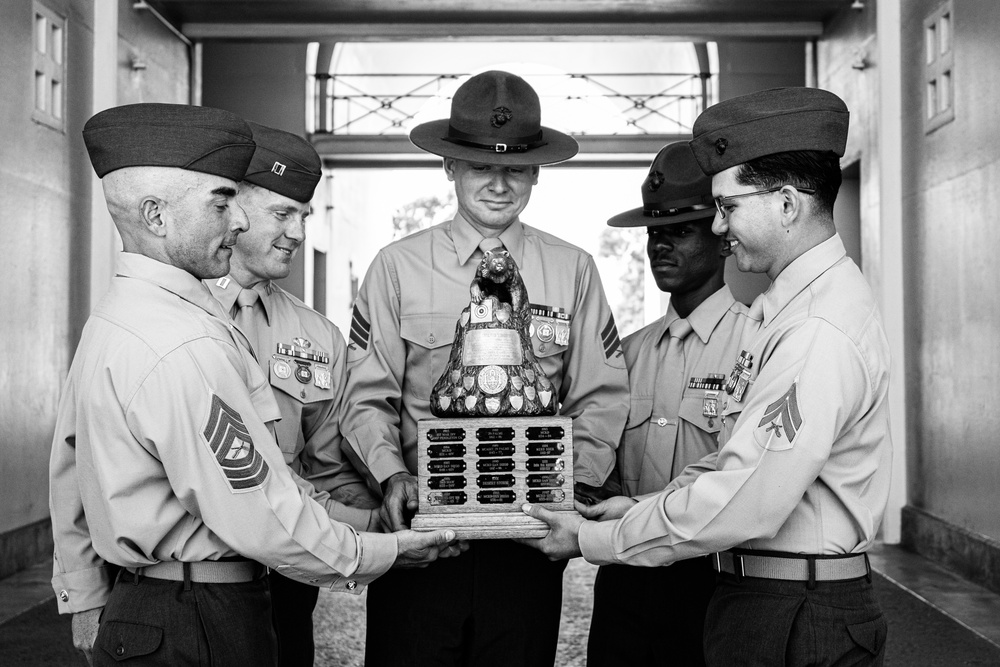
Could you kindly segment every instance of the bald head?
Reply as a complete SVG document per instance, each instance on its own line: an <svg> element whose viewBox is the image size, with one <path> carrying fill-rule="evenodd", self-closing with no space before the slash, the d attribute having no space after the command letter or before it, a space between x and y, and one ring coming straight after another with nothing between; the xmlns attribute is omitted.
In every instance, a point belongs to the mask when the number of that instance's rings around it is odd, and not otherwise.
<svg viewBox="0 0 1000 667"><path fill-rule="evenodd" d="M247 228L246 216L236 202L237 183L220 176L176 168L143 166L118 169L106 175L102 181L109 211L122 238L124 251L141 254L189 271L200 278L217 277L228 273L231 248L240 232Z"/></svg>

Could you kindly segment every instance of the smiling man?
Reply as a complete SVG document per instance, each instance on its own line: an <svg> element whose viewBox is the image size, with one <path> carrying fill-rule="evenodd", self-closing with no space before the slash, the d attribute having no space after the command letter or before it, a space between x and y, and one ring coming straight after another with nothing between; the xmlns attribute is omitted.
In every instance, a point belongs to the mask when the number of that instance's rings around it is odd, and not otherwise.
<svg viewBox="0 0 1000 667"><path fill-rule="evenodd" d="M716 466L668 485L665 491L637 504L616 522L582 522L555 516L536 506L525 510L549 521L554 530L535 544L553 557L584 556L589 562L657 566L708 553L720 575L706 616L705 651L708 665L752 665L882 664L887 627L872 586L867 551L876 538L888 499L891 459L887 397L890 354L873 293L856 265L848 258L834 223L833 207L841 182L840 161L847 143L849 113L843 101L831 92L809 88L781 88L749 94L711 106L696 119L691 146L703 171L711 176L717 211L712 230L724 236L743 270L766 273L773 283L753 302L719 410L723 420Z"/></svg>
<svg viewBox="0 0 1000 667"><path fill-rule="evenodd" d="M415 145L444 159L444 174L454 183L458 206L455 218L384 247L371 264L355 304L349 350L349 374L343 430L351 446L384 490L383 519L395 530L407 525L417 505L416 456L416 421L432 417L429 406L432 387L447 365L459 315L470 303L470 286L485 249L502 245L518 265L532 306L532 350L556 390L561 414L573 418L576 491L592 498L614 466L614 451L627 413L627 378L614 321L593 258L575 246L520 221L539 176L539 166L570 159L579 150L574 138L542 125L539 97L525 80L506 72L490 71L473 76L455 91L450 118L421 124L409 136ZM431 567L391 579L369 592L365 664L369 667L404 665L553 665L560 621L563 563L552 563L531 549L508 540L480 540L454 562L454 567Z"/></svg>
<svg viewBox="0 0 1000 667"><path fill-rule="evenodd" d="M453 533L364 534L332 519L289 472L267 423L279 417L277 404L248 347L202 280L226 275L237 236L248 228L247 217L234 198L256 147L249 127L241 118L216 108L140 103L104 110L87 121L82 135L124 246L110 287L88 319L59 402L50 461L50 505L54 543L53 585L61 613L73 613L73 643L98 665L113 665L125 660L145 664L275 664L277 657L265 569L269 567L302 581L354 594L391 566L420 565L440 555L457 555Z"/></svg>
<svg viewBox="0 0 1000 667"><path fill-rule="evenodd" d="M234 249L229 276L206 283L254 346L259 363L274 392L282 418L275 425L275 438L288 466L321 493L313 496L328 508L330 516L363 531L379 531L378 502L341 451L340 415L346 370L346 344L338 329L326 318L272 282L289 276L293 259L305 239L306 221L311 212L310 202L322 175L321 160L309 141L290 133L250 122L256 147L236 200L249 219L249 229L240 235ZM313 665L314 651L312 616L319 589L272 572L269 576L275 630L278 636L281 666Z"/></svg>
<svg viewBox="0 0 1000 667"><path fill-rule="evenodd" d="M641 498L659 493L686 467L717 451L722 390L728 366L736 356L747 308L735 300L723 277L730 245L711 231L715 212L711 179L703 174L687 142L667 144L654 159L641 189L643 206L617 215L607 222L614 227L647 227L649 268L658 288L671 296L665 315L622 341L631 394L628 422L617 451L617 464L607 485L617 495L592 506L578 508L586 517L605 521L619 518ZM702 641L705 613L714 588L715 573L705 556L657 568L642 568L612 563L599 568L594 587L594 606L586 660L589 667L704 664Z"/></svg>

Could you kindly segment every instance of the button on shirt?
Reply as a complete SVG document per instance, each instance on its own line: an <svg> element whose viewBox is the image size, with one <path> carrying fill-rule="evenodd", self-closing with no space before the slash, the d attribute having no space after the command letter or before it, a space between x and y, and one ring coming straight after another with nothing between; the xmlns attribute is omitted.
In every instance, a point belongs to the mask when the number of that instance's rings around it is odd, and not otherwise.
<svg viewBox="0 0 1000 667"><path fill-rule="evenodd" d="M379 483L404 470L416 474L416 421L433 417L429 408L431 389L447 365L457 321L470 302L470 286L482 255L478 247L483 237L465 219L457 218L409 236L381 249L369 269L356 301L348 354L349 366L342 431ZM628 411L627 376L614 321L593 259L586 252L549 234L515 221L498 237L518 265L530 302L569 317L568 339L544 344L534 335L531 340L536 357L553 384L561 405L559 413L573 419L576 481L601 486L614 465L614 451Z"/></svg>
<svg viewBox="0 0 1000 667"><path fill-rule="evenodd" d="M659 492L687 466L717 451L721 409L725 393L716 387L728 373L739 351L740 333L746 322L747 307L736 301L728 287L723 287L704 301L685 319L681 319L671 303L663 317L625 338L623 348L629 375L631 403L627 424L618 449L616 474L621 478L623 494L632 497Z"/></svg>
<svg viewBox="0 0 1000 667"><path fill-rule="evenodd" d="M295 484L265 422L279 417L272 391L249 353L236 343L227 316L205 285L185 271L137 254L122 253L109 291L97 305L86 325L59 404L50 465L50 505L55 545L53 586L61 613L85 611L104 605L110 589L107 562L126 567L143 567L161 561L203 561L240 555L264 564L289 577L346 590L348 578L365 584L387 570L396 558L396 536L362 533L328 519L326 511Z"/></svg>
<svg viewBox="0 0 1000 667"><path fill-rule="evenodd" d="M346 344L340 331L326 318L270 281L264 281L250 289L243 289L231 276L205 282L225 311L238 314L236 321L240 328L254 344L258 362L274 392L282 419L273 424L274 436L288 466L319 491L312 497L327 508L331 517L364 531L377 531L379 527L377 511L349 506L337 501L372 500L364 481L343 454L340 424L343 391L346 379ZM275 372L275 366L283 363L285 369L296 366L296 359L278 349L281 343L286 351L298 340L309 345L305 351L326 355L328 362L301 361L312 369L312 379L303 384L289 372Z"/></svg>
<svg viewBox="0 0 1000 667"><path fill-rule="evenodd" d="M669 489L636 505L619 522L587 523L581 528L579 543L586 560L600 564L618 562L640 565L658 565L734 547L816 554L845 554L865 551L875 538L888 499L891 453L886 397L889 379L889 350L872 292L855 264L847 257L841 239L836 235L799 256L785 268L755 305L762 319L749 321L740 347L752 354L751 384L740 402L728 395L721 409L726 418L721 434L717 470L703 473L682 489Z"/></svg>

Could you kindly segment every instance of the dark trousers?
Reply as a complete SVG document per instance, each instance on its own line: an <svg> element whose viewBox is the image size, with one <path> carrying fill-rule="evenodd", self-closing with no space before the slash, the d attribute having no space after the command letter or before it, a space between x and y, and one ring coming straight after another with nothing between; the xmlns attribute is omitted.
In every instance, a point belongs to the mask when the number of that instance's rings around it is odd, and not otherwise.
<svg viewBox="0 0 1000 667"><path fill-rule="evenodd" d="M707 664L711 666L814 666L883 665L887 625L870 582L865 578L840 582L817 582L812 590L806 583L752 578L739 579L731 575L720 575L706 620L705 648Z"/></svg>
<svg viewBox="0 0 1000 667"><path fill-rule="evenodd" d="M272 571L268 576L271 594L273 627L277 636L279 651L279 666L284 667L312 667L314 660L314 643L312 615L318 599L319 588L295 581Z"/></svg>
<svg viewBox="0 0 1000 667"><path fill-rule="evenodd" d="M422 569L392 570L375 581L368 587L365 667L434 666L466 665L482 667L552 666L555 658L561 612L562 576L567 562L551 562L536 550L507 540L482 540L473 542L469 550L458 557L441 559Z"/></svg>
<svg viewBox="0 0 1000 667"><path fill-rule="evenodd" d="M716 574L706 556L677 562L669 566L652 568L610 565L599 568L594 587L594 606L587 650L587 667L672 666L683 667L704 665L703 638L705 615L715 587Z"/></svg>
<svg viewBox="0 0 1000 667"><path fill-rule="evenodd" d="M123 661L136 665L173 667L178 665L231 666L273 666L277 664L277 644L270 620L271 614L267 580L262 578L252 582L229 584L208 584L173 581L142 577L123 571L116 582L102 614L93 654L93 665L98 666L120 665Z"/></svg>

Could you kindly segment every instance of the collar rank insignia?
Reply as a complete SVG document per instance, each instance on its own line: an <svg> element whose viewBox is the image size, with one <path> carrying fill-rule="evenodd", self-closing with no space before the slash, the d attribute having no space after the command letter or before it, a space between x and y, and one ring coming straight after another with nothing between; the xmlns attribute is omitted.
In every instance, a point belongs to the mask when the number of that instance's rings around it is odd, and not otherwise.
<svg viewBox="0 0 1000 667"><path fill-rule="evenodd" d="M238 412L229 406L217 395L213 394L207 423L203 431L203 435L233 493L247 492L260 488L266 480L269 470L267 463L256 449L248 430Z"/></svg>
<svg viewBox="0 0 1000 667"><path fill-rule="evenodd" d="M790 449L796 436L801 429L803 421L797 402L797 383L793 382L789 390L766 408L755 433L758 443L763 443L764 448L770 450L776 450Z"/></svg>

